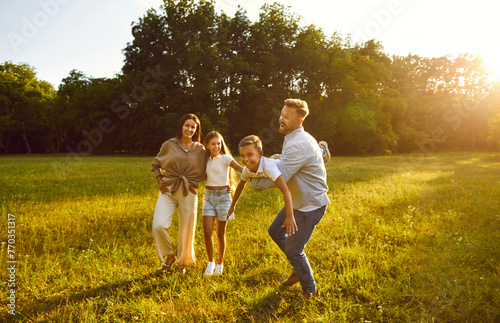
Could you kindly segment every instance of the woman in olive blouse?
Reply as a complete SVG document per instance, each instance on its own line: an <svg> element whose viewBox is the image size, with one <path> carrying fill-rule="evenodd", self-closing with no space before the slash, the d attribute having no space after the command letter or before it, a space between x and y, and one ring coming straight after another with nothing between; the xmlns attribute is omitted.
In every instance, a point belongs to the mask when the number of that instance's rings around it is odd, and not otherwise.
<svg viewBox="0 0 500 323"><path fill-rule="evenodd" d="M187 114L180 119L175 137L163 143L158 154L154 159L151 169L155 175L161 191L154 212L152 230L159 259L163 265L162 270L169 270L175 259L174 249L168 231L171 225L173 213L179 208L179 227L177 253L177 262L182 273L186 272L186 267L195 265L194 243L195 228L197 215L197 190L200 182L206 178L206 155L204 147L200 142L201 132L199 119L193 114Z"/></svg>

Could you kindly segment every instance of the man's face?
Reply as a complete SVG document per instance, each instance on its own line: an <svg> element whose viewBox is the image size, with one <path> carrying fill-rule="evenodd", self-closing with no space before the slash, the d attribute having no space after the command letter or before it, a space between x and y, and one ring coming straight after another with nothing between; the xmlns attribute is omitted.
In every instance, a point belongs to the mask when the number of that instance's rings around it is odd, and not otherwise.
<svg viewBox="0 0 500 323"><path fill-rule="evenodd" d="M263 151L258 151L254 144L251 144L239 147L240 155L242 163L249 169L253 172L257 172L258 168L259 168L260 160L263 155Z"/></svg>
<svg viewBox="0 0 500 323"><path fill-rule="evenodd" d="M297 112L296 108L284 106L281 113L279 120L279 126L280 124L279 131L280 133L286 135L297 129L301 126L303 120Z"/></svg>

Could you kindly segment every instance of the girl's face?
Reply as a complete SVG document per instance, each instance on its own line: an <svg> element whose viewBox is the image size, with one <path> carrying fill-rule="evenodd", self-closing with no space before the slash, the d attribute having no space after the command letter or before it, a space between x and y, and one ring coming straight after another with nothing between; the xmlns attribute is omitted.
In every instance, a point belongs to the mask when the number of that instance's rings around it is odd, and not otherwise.
<svg viewBox="0 0 500 323"><path fill-rule="evenodd" d="M187 119L184 124L182 129L182 133L183 137L190 139L192 139L192 137L196 131L197 126L196 122L192 119Z"/></svg>
<svg viewBox="0 0 500 323"><path fill-rule="evenodd" d="M220 138L216 137L214 137L209 141L207 149L208 148L209 150L212 158L220 154L221 150L221 143L222 145Z"/></svg>

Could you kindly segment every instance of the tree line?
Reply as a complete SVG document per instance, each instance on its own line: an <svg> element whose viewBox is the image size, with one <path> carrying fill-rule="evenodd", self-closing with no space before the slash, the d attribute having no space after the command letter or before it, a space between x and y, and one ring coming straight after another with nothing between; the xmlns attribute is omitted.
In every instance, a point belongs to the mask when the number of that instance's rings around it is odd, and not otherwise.
<svg viewBox="0 0 500 323"><path fill-rule="evenodd" d="M257 134L262 138L266 153L278 152L283 141L278 131L278 118L284 99L292 97L306 100L311 109L303 125L317 140L327 140L335 154L381 154L419 151L425 153L440 150L500 148L500 85L490 81L483 62L479 57L468 54L430 58L410 54L406 56L388 55L381 44L375 40L353 45L350 38L335 34L328 36L316 25L301 25L301 18L287 7L277 4L262 6L258 20L251 23L242 7L232 17L216 12L212 1L166 0L160 10L151 9L132 26L133 41L123 49L125 60L121 73L112 78L92 78L77 70L71 71L56 91L49 83L36 78L35 69L29 65L6 62L0 65L0 153L67 153L90 154L131 153L156 153L164 140L174 136L178 120L186 113L195 113L201 120L203 133L213 130L220 131L233 151L240 139L249 134Z"/></svg>

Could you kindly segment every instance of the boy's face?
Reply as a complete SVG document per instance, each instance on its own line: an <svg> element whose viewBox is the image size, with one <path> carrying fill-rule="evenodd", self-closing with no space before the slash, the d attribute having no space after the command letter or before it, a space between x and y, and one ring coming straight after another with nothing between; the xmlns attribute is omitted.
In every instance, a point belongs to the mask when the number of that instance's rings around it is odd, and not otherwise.
<svg viewBox="0 0 500 323"><path fill-rule="evenodd" d="M240 154L242 163L249 169L253 172L257 171L259 166L261 157L263 156L263 151L258 151L254 144L250 144L243 146L239 147Z"/></svg>

